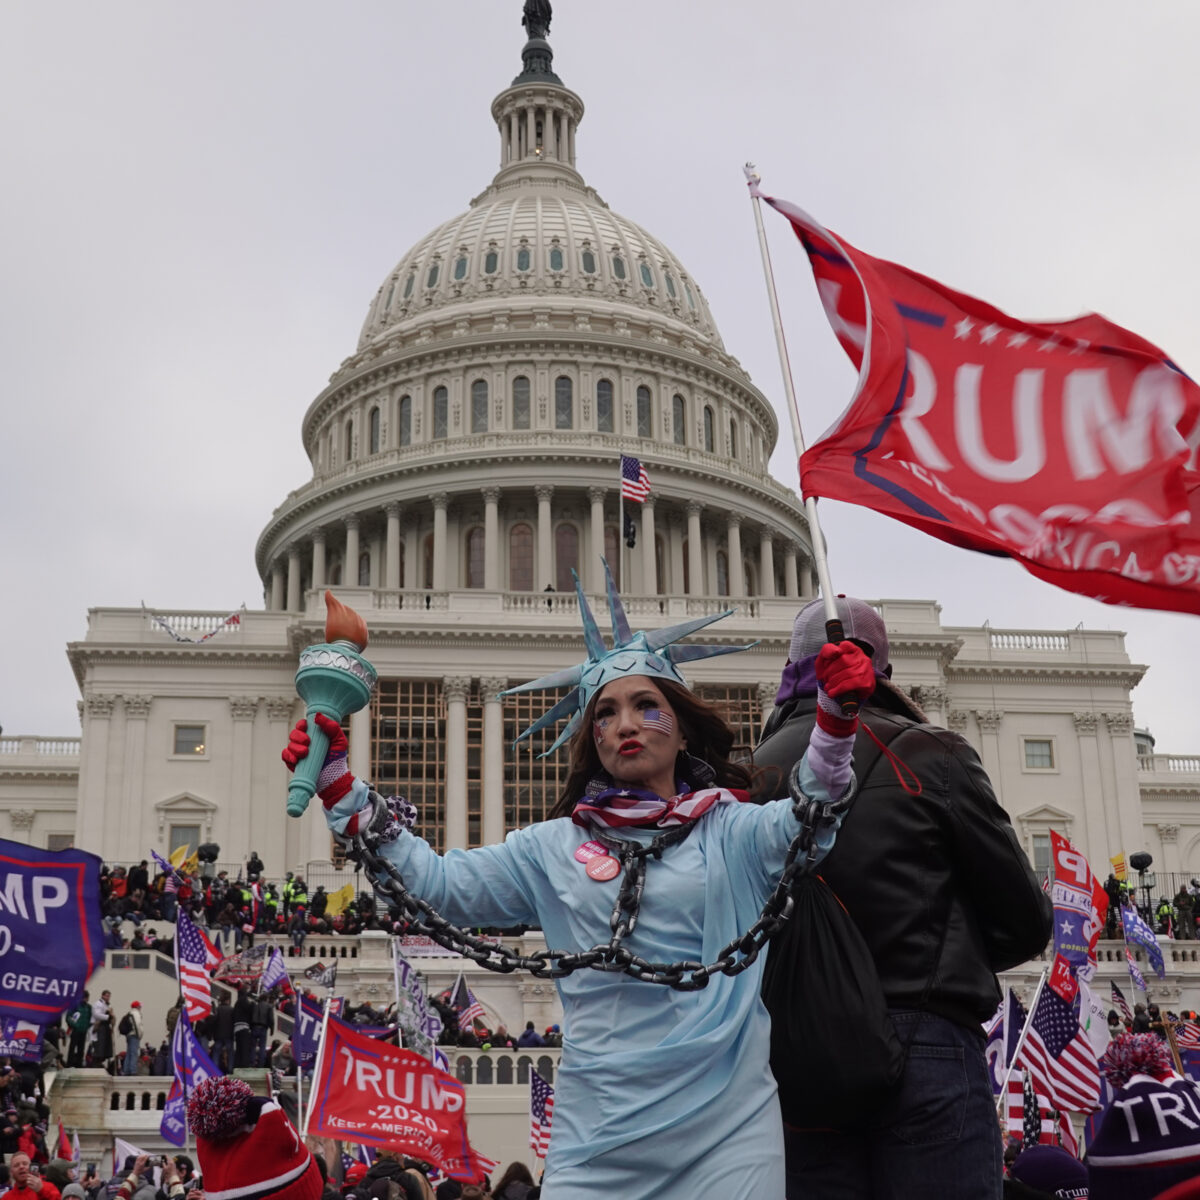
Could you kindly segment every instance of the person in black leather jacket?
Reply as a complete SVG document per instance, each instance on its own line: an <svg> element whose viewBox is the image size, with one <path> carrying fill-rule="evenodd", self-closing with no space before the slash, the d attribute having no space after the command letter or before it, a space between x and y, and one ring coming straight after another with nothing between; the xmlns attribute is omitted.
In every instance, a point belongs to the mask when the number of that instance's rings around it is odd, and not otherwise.
<svg viewBox="0 0 1200 1200"><path fill-rule="evenodd" d="M858 789L835 846L819 870L855 923L870 950L906 1062L898 1089L881 1110L854 1129L816 1132L791 1126L784 1106L789 1198L857 1200L932 1194L944 1200L1000 1200L1002 1148L985 1058L981 1024L994 1013L1001 995L995 973L1021 964L1044 949L1051 932L1052 910L974 749L958 734L932 726L913 702L890 683L889 650L884 622L873 608L859 600L838 598L847 639L862 649L875 668L876 690L863 700L853 759ZM818 702L813 662L825 639L823 605L818 599L799 613L778 698L754 757L762 800L779 793L810 742ZM804 1063L771 1061L775 1074L804 1071Z"/></svg>

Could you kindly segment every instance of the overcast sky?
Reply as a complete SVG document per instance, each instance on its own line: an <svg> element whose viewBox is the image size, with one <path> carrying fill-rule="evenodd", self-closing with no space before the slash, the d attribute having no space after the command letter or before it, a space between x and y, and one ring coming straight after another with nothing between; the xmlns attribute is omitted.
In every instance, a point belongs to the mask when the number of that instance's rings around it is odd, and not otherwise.
<svg viewBox="0 0 1200 1200"><path fill-rule="evenodd" d="M311 475L300 441L301 414L355 344L369 301L406 249L487 186L499 162L489 102L520 70L521 0L175 1L11 0L1 4L0 368L5 378L2 474L5 654L0 679L0 720L6 733L75 734L79 729L65 643L84 636L89 606L231 609L263 602L252 549L274 506ZM588 106L578 137L578 167L610 205L666 241L704 288L728 347L775 403L784 430L773 471L789 485L796 477L742 163L756 160L768 191L794 201L864 250L900 262L1025 318L1052 319L1095 309L1162 346L1193 376L1200 370L1200 168L1196 156L1198 6L1193 3L872 0L868 3L556 0L551 38L557 72ZM1031 579L1019 566L952 549L881 516L829 501L822 508L836 590L867 596L937 598L945 623L1062 629L1080 624L1126 630L1131 658L1152 668L1134 694L1135 716L1169 753L1199 752L1193 677L1200 654L1200 621L1192 617L1108 608ZM809 270L780 217L767 213L806 432L814 438L848 401L855 377L818 306Z"/></svg>

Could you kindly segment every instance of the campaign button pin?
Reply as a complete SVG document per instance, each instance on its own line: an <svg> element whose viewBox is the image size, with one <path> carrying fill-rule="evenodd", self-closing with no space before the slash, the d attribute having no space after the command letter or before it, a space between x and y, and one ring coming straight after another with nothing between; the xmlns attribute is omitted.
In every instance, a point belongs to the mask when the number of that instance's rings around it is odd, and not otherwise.
<svg viewBox="0 0 1200 1200"><path fill-rule="evenodd" d="M591 879L598 881L607 881L615 877L620 872L620 863L614 858L606 854L599 857L592 858L586 865L586 872Z"/></svg>
<svg viewBox="0 0 1200 1200"><path fill-rule="evenodd" d="M574 854L577 861L585 863L595 858L608 855L607 848L601 843L594 840L589 840L578 847Z"/></svg>

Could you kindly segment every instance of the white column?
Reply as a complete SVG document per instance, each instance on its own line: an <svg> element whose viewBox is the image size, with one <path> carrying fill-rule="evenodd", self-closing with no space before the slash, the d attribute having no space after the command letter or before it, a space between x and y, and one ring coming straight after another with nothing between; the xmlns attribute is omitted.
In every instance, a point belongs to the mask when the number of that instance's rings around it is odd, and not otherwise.
<svg viewBox="0 0 1200 1200"><path fill-rule="evenodd" d="M271 569L270 582L270 610L279 611L283 609L285 596L285 585L284 570L278 559Z"/></svg>
<svg viewBox="0 0 1200 1200"><path fill-rule="evenodd" d="M583 574L588 589L595 594L604 592L604 576L602 560L605 554L605 532L604 509L606 489L599 487L587 489L591 508L590 521L590 531L591 551L587 567Z"/></svg>
<svg viewBox="0 0 1200 1200"><path fill-rule="evenodd" d="M443 492L432 495L434 519L433 538L433 591L444 591L446 587L447 529L448 493Z"/></svg>
<svg viewBox="0 0 1200 1200"><path fill-rule="evenodd" d="M294 612L301 608L301 572L300 549L297 544L292 544L288 549L287 586L287 610Z"/></svg>
<svg viewBox="0 0 1200 1200"><path fill-rule="evenodd" d="M502 704L497 695L508 685L505 678L483 678L480 682L484 705L482 736L483 740L482 819L482 843L487 845L502 841L506 833L504 807L504 752Z"/></svg>
<svg viewBox="0 0 1200 1200"><path fill-rule="evenodd" d="M484 573L484 589L488 591L499 591L499 563L500 559L498 505L501 490L497 487L487 487L482 490L485 506L484 526L485 540ZM489 839L485 836L485 844Z"/></svg>
<svg viewBox="0 0 1200 1200"><path fill-rule="evenodd" d="M785 551L784 567L785 575L785 588L787 596L799 598L800 594L797 566L797 555L794 544L788 546Z"/></svg>
<svg viewBox="0 0 1200 1200"><path fill-rule="evenodd" d="M658 593L656 561L655 526L655 498L649 495L642 505L642 521L641 536L643 557L642 570L642 590L645 595L654 595Z"/></svg>
<svg viewBox="0 0 1200 1200"><path fill-rule="evenodd" d="M775 570L773 550L773 537L770 529L765 527L760 532L759 594L763 597L772 598L776 596L775 579Z"/></svg>
<svg viewBox="0 0 1200 1200"><path fill-rule="evenodd" d="M687 503L688 553L688 596L699 597L704 595L705 559L701 530L701 518L702 505L694 501Z"/></svg>
<svg viewBox="0 0 1200 1200"><path fill-rule="evenodd" d="M313 533L312 544L312 562L311 585L315 590L323 589L326 585L326 533L324 529L319 529Z"/></svg>
<svg viewBox="0 0 1200 1200"><path fill-rule="evenodd" d="M398 591L401 585L400 572L400 530L401 506L394 502L384 506L387 521L386 534L386 571L385 588L390 591Z"/></svg>
<svg viewBox="0 0 1200 1200"><path fill-rule="evenodd" d="M146 694L122 695L125 722L124 737L124 766L118 822L113 832L117 834L121 846L136 845L146 818L144 810L145 780L147 764L146 747L146 732L152 697Z"/></svg>
<svg viewBox="0 0 1200 1200"><path fill-rule="evenodd" d="M358 562L360 554L359 533L359 517L353 514L345 518L346 535L345 542L345 550L342 574L342 587L356 587L358 582Z"/></svg>
<svg viewBox="0 0 1200 1200"><path fill-rule="evenodd" d="M534 581L534 590L543 590L548 584L553 585L555 581L553 565L551 499L554 488L549 485L541 485L535 488L538 505L537 532L537 575Z"/></svg>
<svg viewBox="0 0 1200 1200"><path fill-rule="evenodd" d="M732 514L727 521L727 551L729 562L729 588L731 597L740 597L746 595L740 533L741 517Z"/></svg>
<svg viewBox="0 0 1200 1200"><path fill-rule="evenodd" d="M568 118L568 145L569 165L575 167L576 157L575 130L574 122Z"/></svg>
<svg viewBox="0 0 1200 1200"><path fill-rule="evenodd" d="M445 797L446 849L467 848L467 732L466 703L471 681L466 677L447 677L442 681L447 705L445 777L446 792Z"/></svg>

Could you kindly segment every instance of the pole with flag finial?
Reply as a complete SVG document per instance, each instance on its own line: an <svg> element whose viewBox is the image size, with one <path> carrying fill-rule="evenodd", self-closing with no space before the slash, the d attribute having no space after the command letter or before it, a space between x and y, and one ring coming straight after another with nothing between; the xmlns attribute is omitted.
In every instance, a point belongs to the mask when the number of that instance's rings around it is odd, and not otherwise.
<svg viewBox="0 0 1200 1200"><path fill-rule="evenodd" d="M761 179L753 163L746 163L744 170L751 198L779 359L799 472L801 459L806 449L798 408L787 346L780 313L777 292L761 210L759 186ZM828 641L837 644L844 640L844 629L838 614L830 577L824 537L820 525L815 497L804 498L802 485L801 492L812 543L813 557L826 619L826 634ZM856 698L842 700L842 713L848 717L856 715L859 707Z"/></svg>

